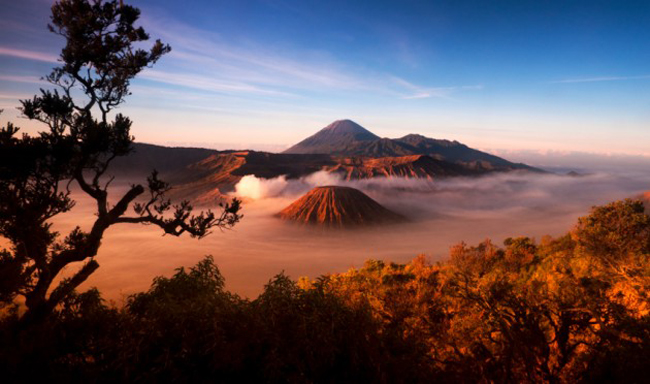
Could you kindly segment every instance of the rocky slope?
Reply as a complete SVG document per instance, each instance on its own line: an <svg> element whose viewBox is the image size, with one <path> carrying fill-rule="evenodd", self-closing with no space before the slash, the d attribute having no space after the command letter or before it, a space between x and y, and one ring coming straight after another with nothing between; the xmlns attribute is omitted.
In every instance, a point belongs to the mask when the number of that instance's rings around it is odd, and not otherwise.
<svg viewBox="0 0 650 384"><path fill-rule="evenodd" d="M475 170L469 169L463 166L439 160L426 155L410 155L412 156L369 158L358 157L348 158L339 158L336 165L323 168L328 172L341 174L345 180L365 179L376 177L399 177L423 179L431 180L443 177L462 176L469 176L479 174Z"/></svg>
<svg viewBox="0 0 650 384"><path fill-rule="evenodd" d="M190 199L197 203L211 204L220 201L226 193L232 192L236 184L246 175L253 175L260 178L272 178L284 175L290 178L297 178L308 175L328 167L333 167L337 163L328 155L302 155L278 154L250 151L227 153L216 153L169 176L170 180L174 186L170 197Z"/></svg>
<svg viewBox="0 0 650 384"><path fill-rule="evenodd" d="M404 217L385 208L362 192L354 188L335 186L316 187L280 212L278 216L283 219L305 225L314 225L333 228L355 227L398 223L406 221Z"/></svg>

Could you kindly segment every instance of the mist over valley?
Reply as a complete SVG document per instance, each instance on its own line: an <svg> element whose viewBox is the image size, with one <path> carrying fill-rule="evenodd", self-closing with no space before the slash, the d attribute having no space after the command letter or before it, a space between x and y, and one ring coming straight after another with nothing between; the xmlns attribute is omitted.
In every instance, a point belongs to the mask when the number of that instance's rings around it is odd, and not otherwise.
<svg viewBox="0 0 650 384"><path fill-rule="evenodd" d="M126 295L146 289L155 275L169 275L178 265L192 265L206 255L212 255L226 278L228 288L246 297L256 297L271 276L283 271L293 278L341 272L351 267L360 267L368 258L405 262L422 253L431 261L447 259L451 246L461 242L475 244L488 238L499 244L507 237L528 236L541 240L546 235L555 236L562 235L572 228L578 217L586 215L592 206L639 195L650 188L650 171L643 172L641 167L622 167L600 171L597 166L580 176L542 172L538 168L521 165L520 169L482 169L464 174L449 173L449 169L467 169L468 159L447 162L444 156L411 154L401 157L336 156L326 154L279 154L244 151L219 152L211 150L157 147L137 144L134 154L119 160L115 172L140 183L146 176L145 169L155 168L174 182L171 195L176 202L186 197L204 209L237 196L243 200L243 219L236 227L197 241L161 235L153 228L126 225L110 229L98 256L102 266L84 286L98 286L107 298L120 302ZM342 186L359 190L389 210L405 217L409 221L392 225L334 229L310 225L295 225L276 216L315 187ZM91 201L82 194L74 193L78 205L54 224L64 234L78 223L90 224L94 207ZM439 168L413 168L413 155L439 161ZM356 172L343 168L341 159L356 165ZM501 164L511 164L503 159L494 160L479 151L479 156ZM117 195L128 186L125 182L112 187ZM368 162L380 165L373 168Z"/></svg>

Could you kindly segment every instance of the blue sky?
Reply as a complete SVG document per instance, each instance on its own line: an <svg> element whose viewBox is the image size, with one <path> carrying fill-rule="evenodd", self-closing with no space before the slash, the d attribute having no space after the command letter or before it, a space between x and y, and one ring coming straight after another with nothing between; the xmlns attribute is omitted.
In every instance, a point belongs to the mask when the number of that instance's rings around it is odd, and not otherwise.
<svg viewBox="0 0 650 384"><path fill-rule="evenodd" d="M252 1L201 1L135 0L126 2L142 9L142 24L152 36L171 44L173 51L144 73L132 84L133 94L119 111L133 117L136 140L162 144L281 150L311 134L336 119L351 118L381 136L397 137L414 132L437 138L455 139L474 147L493 150L572 151L650 155L650 1L296 1L274 0ZM46 30L52 0L2 0L0 31L0 107L5 109L0 121L12 120L30 133L40 128L19 117L17 99L29 97L44 85L37 78L48 73L64 42Z"/></svg>

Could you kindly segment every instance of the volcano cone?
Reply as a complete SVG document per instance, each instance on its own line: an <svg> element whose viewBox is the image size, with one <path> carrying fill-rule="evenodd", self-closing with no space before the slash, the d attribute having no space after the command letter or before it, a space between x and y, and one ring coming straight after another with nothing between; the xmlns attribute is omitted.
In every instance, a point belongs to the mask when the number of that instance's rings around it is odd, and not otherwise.
<svg viewBox="0 0 650 384"><path fill-rule="evenodd" d="M278 216L284 219L302 224L309 224L335 228L346 227L355 227L398 223L406 221L404 217L387 209L360 191L354 188L337 186L316 187L280 212Z"/></svg>

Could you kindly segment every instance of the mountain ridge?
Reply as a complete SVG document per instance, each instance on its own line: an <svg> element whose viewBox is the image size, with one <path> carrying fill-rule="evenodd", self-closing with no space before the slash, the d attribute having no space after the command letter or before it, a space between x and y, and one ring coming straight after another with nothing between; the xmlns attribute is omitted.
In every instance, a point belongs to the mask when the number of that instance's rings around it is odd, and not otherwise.
<svg viewBox="0 0 650 384"><path fill-rule="evenodd" d="M282 176L289 178L299 178L320 171L336 174L345 180L367 179L377 177L395 177L433 180L438 178L464 176L473 177L495 172L523 171L544 173L544 171L519 163L513 163L499 157L473 149L457 141L429 138L419 134L409 134L397 139L381 138L351 120L338 120L280 154L247 150L231 150L223 151L201 148L173 148L134 142L133 151L129 156L116 159L111 165L109 172L126 176L147 175L154 169L158 170L163 178L174 186L169 196L179 199L188 199L200 204L210 204L221 201L227 193L234 192L234 187L245 175L253 175L260 178L272 178Z"/></svg>
<svg viewBox="0 0 650 384"><path fill-rule="evenodd" d="M420 155L428 155L441 160L479 170L495 170L499 171L518 170L525 170L537 172L544 172L536 168L520 163L514 163L500 157L474 149L460 142L443 139L435 139L426 137L420 134L410 134L394 139L379 137L351 120L338 120L284 151L281 153L288 154L325 154L342 157L358 156L375 158Z"/></svg>

